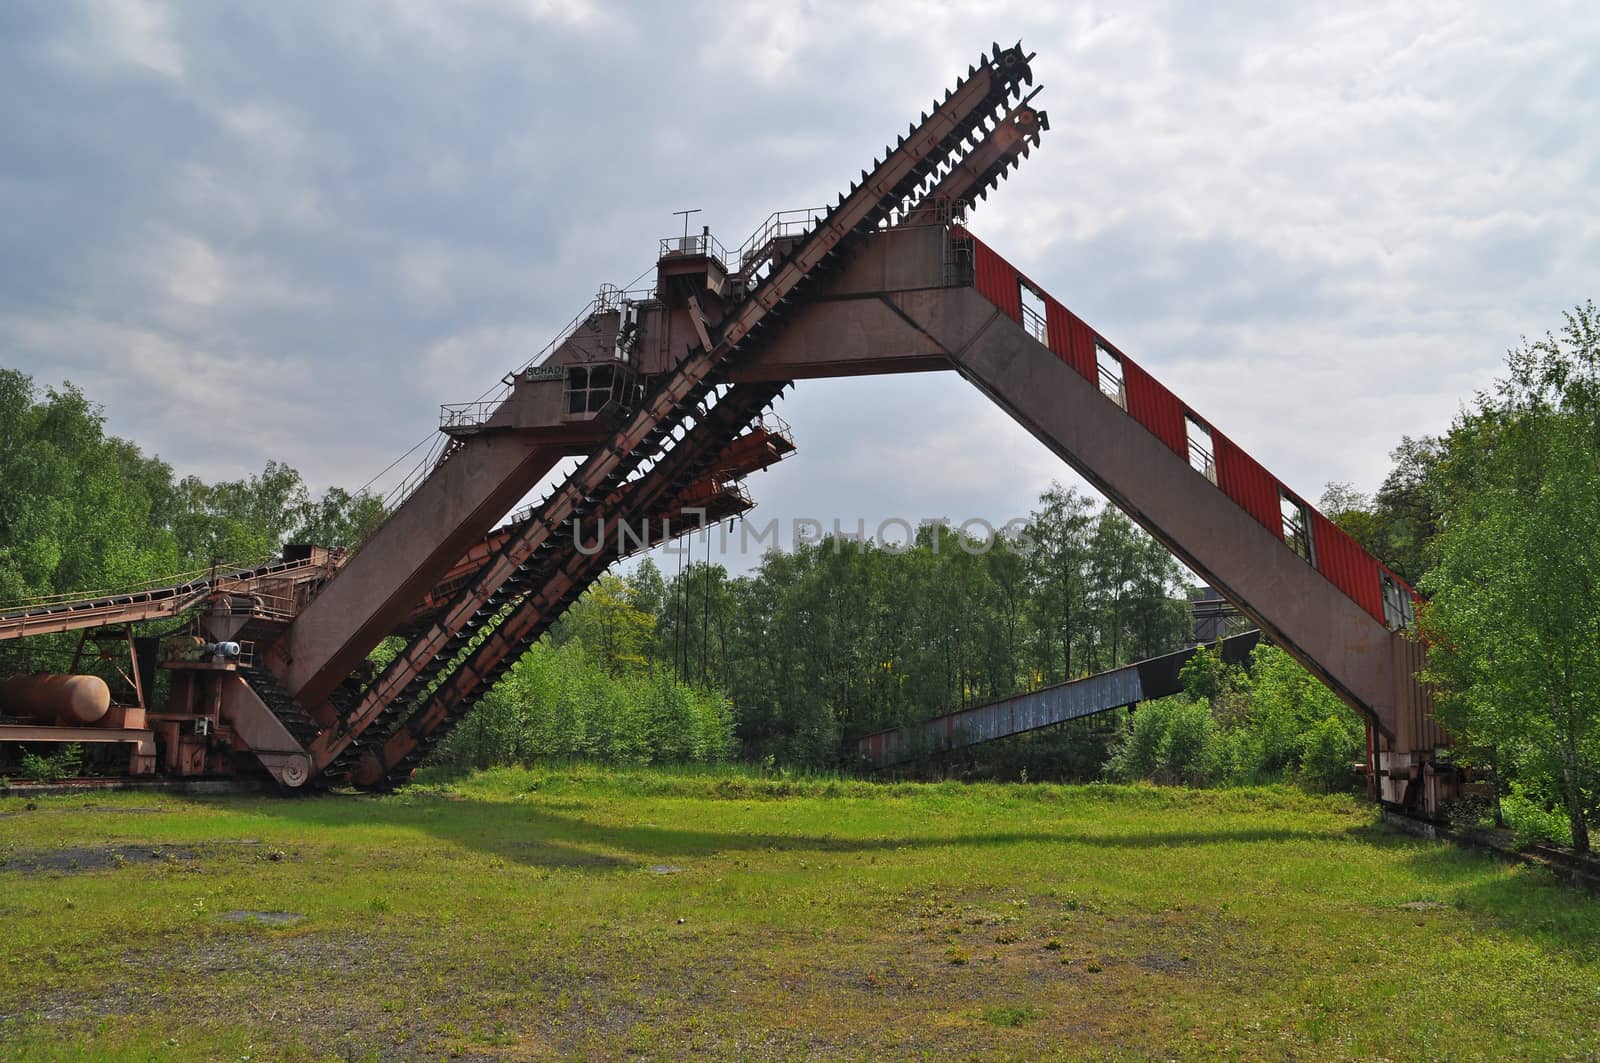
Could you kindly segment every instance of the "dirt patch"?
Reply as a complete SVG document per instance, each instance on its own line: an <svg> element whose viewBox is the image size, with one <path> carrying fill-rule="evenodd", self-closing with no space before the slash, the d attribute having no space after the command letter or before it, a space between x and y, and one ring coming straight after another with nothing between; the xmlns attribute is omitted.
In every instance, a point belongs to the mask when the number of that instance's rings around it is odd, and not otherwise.
<svg viewBox="0 0 1600 1063"><path fill-rule="evenodd" d="M128 952L122 959L120 979L101 989L57 988L24 1000L7 1000L0 992L0 1023L21 1020L65 1024L155 1015L210 1014L268 1023L288 1031L304 1045L322 1045L337 1057L403 1059L435 1057L428 1043L400 1045L394 1035L409 1020L401 1014L385 1014L369 996L348 993L350 986L382 987L390 979L411 980L424 969L402 940L375 934L270 932L248 923L193 941ZM256 995L242 999L239 978L247 977ZM286 912L240 912L250 916L297 916Z"/></svg>
<svg viewBox="0 0 1600 1063"><path fill-rule="evenodd" d="M1159 973L1179 975L1193 973L1193 967L1192 963L1181 958L1161 955L1145 955L1135 960L1134 965L1142 969Z"/></svg>
<svg viewBox="0 0 1600 1063"><path fill-rule="evenodd" d="M24 816L54 815L92 813L98 816L117 815L146 815L169 814L173 809L153 807L104 807L92 804L70 807L48 808L40 808L30 802L22 808L0 811L0 818L8 818Z"/></svg>
<svg viewBox="0 0 1600 1063"><path fill-rule="evenodd" d="M211 842L202 845L164 845L147 843L91 846L64 846L46 849L15 850L0 856L0 871L14 871L26 874L66 875L144 865L160 864L197 872L203 863L242 851L256 853L262 857L277 860L283 857L281 851L260 850L256 839L239 840Z"/></svg>
<svg viewBox="0 0 1600 1063"><path fill-rule="evenodd" d="M228 922L257 923L269 926L292 926L302 921L307 917L302 913L283 911L235 910L222 914L221 919Z"/></svg>

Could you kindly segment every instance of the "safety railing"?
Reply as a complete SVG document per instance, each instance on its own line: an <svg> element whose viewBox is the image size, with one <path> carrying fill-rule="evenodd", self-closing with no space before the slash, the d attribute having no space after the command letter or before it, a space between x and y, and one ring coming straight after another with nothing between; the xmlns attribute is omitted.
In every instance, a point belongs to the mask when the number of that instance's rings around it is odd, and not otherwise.
<svg viewBox="0 0 1600 1063"><path fill-rule="evenodd" d="M316 571L331 573L337 565L331 562L306 559L214 574L210 568L193 580L110 593L71 596L54 595L21 610L0 615L0 640L35 634L83 629L180 615L203 606L206 600L235 595L252 600L251 613L273 617L292 617L297 609L293 583ZM264 589L261 582L269 578L274 588Z"/></svg>
<svg viewBox="0 0 1600 1063"><path fill-rule="evenodd" d="M826 208L804 208L773 212L739 248L737 256L741 264L747 260L751 254L762 249L774 239L803 235L815 227L827 214Z"/></svg>
<svg viewBox="0 0 1600 1063"><path fill-rule="evenodd" d="M397 510L450 454L458 442L452 437L441 435L433 437L423 457L396 485L382 500L384 508L391 514Z"/></svg>
<svg viewBox="0 0 1600 1063"><path fill-rule="evenodd" d="M1046 315L1039 312L1025 300L1021 303L1022 325L1035 340L1041 343L1048 344L1048 332Z"/></svg>
<svg viewBox="0 0 1600 1063"><path fill-rule="evenodd" d="M730 272L734 270L732 263L733 258L713 235L706 231L699 233L661 238L659 242L659 258L705 256L714 258L721 262Z"/></svg>
<svg viewBox="0 0 1600 1063"><path fill-rule="evenodd" d="M213 572L222 569L235 570L246 569L253 566L227 565L223 566L208 566L104 590L72 591L0 601L0 614L36 610L73 602L130 597L168 588L180 587L207 579Z"/></svg>
<svg viewBox="0 0 1600 1063"><path fill-rule="evenodd" d="M793 209L775 212L767 217L739 247L730 253L707 229L700 232L662 238L658 241L659 258L707 256L717 259L729 274L743 277L756 270L771 257L771 247L776 240L802 236L812 230L827 214L826 207Z"/></svg>
<svg viewBox="0 0 1600 1063"><path fill-rule="evenodd" d="M729 268L743 279L747 287L764 266L771 262L775 242L781 239L795 239L813 230L828 214L825 208L804 208L773 212L739 248L735 262L729 264Z"/></svg>
<svg viewBox="0 0 1600 1063"><path fill-rule="evenodd" d="M237 597L248 601L247 611L253 616L279 620L292 619L298 612L299 605L291 581L275 578L269 584L249 579L219 580L213 591L215 598L212 608L214 612L228 613L234 611L232 598Z"/></svg>
<svg viewBox="0 0 1600 1063"><path fill-rule="evenodd" d="M40 611L77 602L90 603L104 601L107 606L129 605L128 600L163 590L182 591L207 589L216 581L249 581L265 575L281 575L327 564L308 560L283 561L275 559L275 555L253 563L221 563L125 585L109 590L70 591L0 602L0 620L15 618L15 614L32 615Z"/></svg>
<svg viewBox="0 0 1600 1063"><path fill-rule="evenodd" d="M1188 448L1191 467L1202 473L1209 480L1213 483L1217 483L1217 474L1214 454L1193 438L1189 438L1188 443Z"/></svg>
<svg viewBox="0 0 1600 1063"><path fill-rule="evenodd" d="M25 613L0 616L0 640L13 638L28 634L37 634L96 627L103 621L110 624L177 615L199 604L209 592L202 588L165 598L107 602L78 609Z"/></svg>
<svg viewBox="0 0 1600 1063"><path fill-rule="evenodd" d="M500 399L441 405L439 426L441 431L479 426L489 420L491 416L501 403Z"/></svg>
<svg viewBox="0 0 1600 1063"><path fill-rule="evenodd" d="M1122 377L1102 362L1098 366L1098 377L1100 389L1103 393L1125 409L1127 405L1125 386Z"/></svg>
<svg viewBox="0 0 1600 1063"><path fill-rule="evenodd" d="M786 441L792 446L794 445L792 430L788 422L775 413L769 411L762 414L757 421L758 427L769 435L781 438Z"/></svg>

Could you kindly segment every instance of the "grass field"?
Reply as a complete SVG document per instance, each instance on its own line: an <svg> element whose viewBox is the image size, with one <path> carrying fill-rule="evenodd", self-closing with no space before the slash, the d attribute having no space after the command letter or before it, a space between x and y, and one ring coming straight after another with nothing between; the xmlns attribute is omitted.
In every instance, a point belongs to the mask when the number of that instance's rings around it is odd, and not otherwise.
<svg viewBox="0 0 1600 1063"><path fill-rule="evenodd" d="M1388 832L1356 800L1280 790L1209 792L1113 787L898 785L766 779L736 773L618 772L581 768L497 771L383 798L247 799L114 794L0 802L0 1057L277 1059L282 1058L770 1057L1593 1058L1600 1054L1600 905L1537 871Z"/></svg>

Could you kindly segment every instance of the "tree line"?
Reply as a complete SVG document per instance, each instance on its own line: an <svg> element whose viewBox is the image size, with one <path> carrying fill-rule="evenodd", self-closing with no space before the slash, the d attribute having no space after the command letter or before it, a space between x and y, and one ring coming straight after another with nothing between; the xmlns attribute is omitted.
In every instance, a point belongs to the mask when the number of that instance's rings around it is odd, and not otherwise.
<svg viewBox="0 0 1600 1063"><path fill-rule="evenodd" d="M253 565L279 554L284 542L310 542L354 548L385 516L380 499L335 488L313 495L294 468L270 460L259 475L208 484L193 476L177 477L169 464L106 432L104 411L71 384L41 390L26 373L0 367L0 601L9 602L50 595L119 589L221 564ZM71 639L0 641L0 673L65 664Z"/></svg>
<svg viewBox="0 0 1600 1063"><path fill-rule="evenodd" d="M908 546L890 546L865 539L833 538L767 554L750 574L732 578L720 564L691 564L667 580L647 565L634 576L659 624L647 655L695 681L727 692L735 708L741 750L748 757L819 768L852 762L856 737L1157 655L1186 644L1190 625L1182 570L1163 548L1114 508L1099 508L1075 490L1053 484L1021 527L985 540L968 539L944 525L923 525Z"/></svg>
<svg viewBox="0 0 1600 1063"><path fill-rule="evenodd" d="M606 575L567 612L540 647L475 711L481 722L462 730L448 753L462 763L485 763L527 754L590 754L594 723L573 716L570 734L531 701L550 668L632 690L638 720L654 720L666 692L681 686L711 699L696 718L711 719L711 702L727 705L728 741L695 746L793 769L853 767L858 736L1164 653L1186 644L1190 623L1182 568L1120 512L1095 505L1073 489L1053 485L1024 525L989 539L967 538L945 525L925 524L905 546L837 536L767 553L749 573L735 576L720 564L690 562L668 576L648 558L628 575ZM600 743L637 759L660 744L617 737Z"/></svg>

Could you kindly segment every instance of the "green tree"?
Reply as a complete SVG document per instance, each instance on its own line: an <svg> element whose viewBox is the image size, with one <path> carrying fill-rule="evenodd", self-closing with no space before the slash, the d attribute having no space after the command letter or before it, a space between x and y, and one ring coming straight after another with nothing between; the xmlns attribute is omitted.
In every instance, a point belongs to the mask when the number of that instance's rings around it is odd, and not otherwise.
<svg viewBox="0 0 1600 1063"><path fill-rule="evenodd" d="M365 492L352 495L341 487L331 487L318 498L305 500L298 509L297 525L291 535L292 541L354 551L359 548L382 523L388 515L381 498Z"/></svg>
<svg viewBox="0 0 1600 1063"><path fill-rule="evenodd" d="M1451 436L1479 441L1470 475L1473 490L1460 496L1434 543L1435 562L1422 584L1431 597L1419 621L1431 644L1427 679L1438 687L1438 716L1465 745L1460 754L1469 760L1495 756L1503 767L1529 782L1548 784L1568 817L1574 848L1586 851L1600 787L1600 534L1600 324L1592 302L1569 313L1563 331L1509 352L1506 376L1459 418Z"/></svg>
<svg viewBox="0 0 1600 1063"><path fill-rule="evenodd" d="M1041 507L1030 515L1026 535L1028 540L1027 557L1036 640L1036 659L1046 682L1078 678L1082 668L1074 659L1074 647L1086 638L1088 610L1085 571L1088 563L1092 521L1090 502L1071 489L1055 484L1040 497Z"/></svg>
<svg viewBox="0 0 1600 1063"><path fill-rule="evenodd" d="M574 640L611 675L620 676L644 672L648 666L647 653L654 631L657 618L635 606L633 589L629 582L613 573L601 576L564 614L552 639L557 646Z"/></svg>

